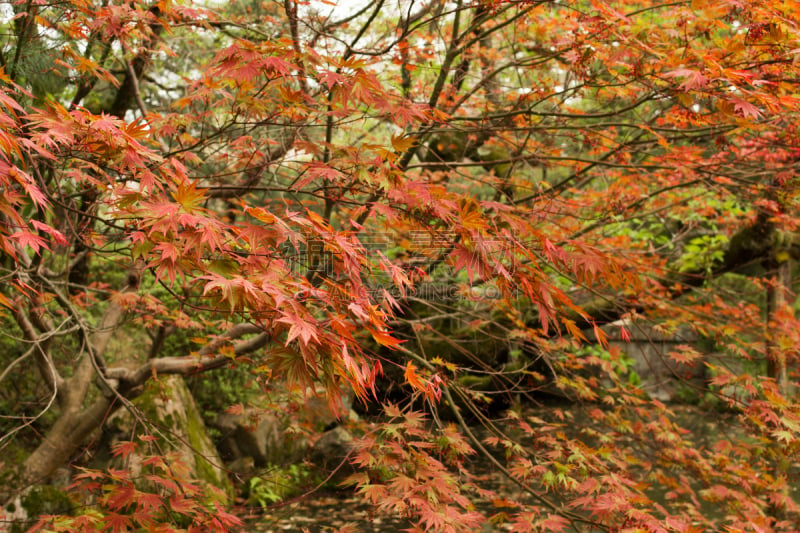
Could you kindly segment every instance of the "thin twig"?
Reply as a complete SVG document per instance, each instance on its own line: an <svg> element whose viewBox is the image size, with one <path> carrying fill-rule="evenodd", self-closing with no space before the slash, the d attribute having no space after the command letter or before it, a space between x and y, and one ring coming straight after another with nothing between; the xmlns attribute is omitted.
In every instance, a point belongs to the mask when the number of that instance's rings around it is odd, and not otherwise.
<svg viewBox="0 0 800 533"><path fill-rule="evenodd" d="M139 83L138 78L134 69L130 62L126 61L125 63L132 85L135 99L138 107L144 118L148 113L148 112L141 95Z"/></svg>

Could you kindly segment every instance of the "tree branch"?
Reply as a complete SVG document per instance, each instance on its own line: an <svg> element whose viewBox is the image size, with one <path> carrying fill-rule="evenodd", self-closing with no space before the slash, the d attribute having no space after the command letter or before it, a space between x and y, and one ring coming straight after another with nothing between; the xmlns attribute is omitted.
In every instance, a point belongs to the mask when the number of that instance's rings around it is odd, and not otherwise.
<svg viewBox="0 0 800 533"><path fill-rule="evenodd" d="M270 337L261 327L251 324L237 324L200 350L197 356L167 357L151 359L134 371L123 368L112 368L107 370L106 375L109 380L118 380L120 384L120 392L124 394L142 385L151 377L158 374L173 374L188 375L206 371L222 366L231 361L231 356L215 353L225 344L244 335L258 333L255 337L241 341L235 344L233 348L235 358L251 353L265 346Z"/></svg>

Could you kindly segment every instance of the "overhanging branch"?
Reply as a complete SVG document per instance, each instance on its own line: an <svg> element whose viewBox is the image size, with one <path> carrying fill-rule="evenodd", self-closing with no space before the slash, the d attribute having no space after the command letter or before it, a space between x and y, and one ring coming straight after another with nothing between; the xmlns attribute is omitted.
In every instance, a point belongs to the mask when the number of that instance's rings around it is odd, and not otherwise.
<svg viewBox="0 0 800 533"><path fill-rule="evenodd" d="M253 352L265 346L270 337L261 327L250 324L237 324L200 350L197 356L167 357L151 359L136 369L112 368L107 370L106 377L110 380L116 380L119 384L119 393L126 394L141 386L154 375L165 374L191 375L223 366L233 359ZM260 333L254 337L237 342L233 347L233 357L217 353L222 346L231 341L246 335Z"/></svg>

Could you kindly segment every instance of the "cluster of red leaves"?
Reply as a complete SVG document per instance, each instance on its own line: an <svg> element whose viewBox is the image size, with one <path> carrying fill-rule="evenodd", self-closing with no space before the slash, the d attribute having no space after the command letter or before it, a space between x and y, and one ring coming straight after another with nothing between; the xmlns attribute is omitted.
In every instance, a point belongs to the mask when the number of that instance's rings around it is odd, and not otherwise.
<svg viewBox="0 0 800 533"><path fill-rule="evenodd" d="M142 443L129 441L116 444L112 453L127 467L120 469L110 468L103 472L86 469L76 476L71 489L83 511L76 516L43 516L30 531L74 532L79 531L111 532L115 533L141 529L166 533L185 531L192 533L211 532L225 533L241 526L243 521L225 510L224 505L227 496L218 489L190 479L188 470L178 456L141 454ZM144 443L153 443L154 437L140 437ZM136 475L130 467L130 462L137 462ZM86 501L94 503L86 507Z"/></svg>
<svg viewBox="0 0 800 533"><path fill-rule="evenodd" d="M389 420L356 442L353 461L362 471L349 477L349 482L356 485L358 492L381 512L409 517L421 531L435 530L448 533L475 531L484 520L471 503L468 493L478 490L468 473L457 471L466 457L475 453L452 425L433 430L424 414L408 410L404 412L391 404L383 407Z"/></svg>

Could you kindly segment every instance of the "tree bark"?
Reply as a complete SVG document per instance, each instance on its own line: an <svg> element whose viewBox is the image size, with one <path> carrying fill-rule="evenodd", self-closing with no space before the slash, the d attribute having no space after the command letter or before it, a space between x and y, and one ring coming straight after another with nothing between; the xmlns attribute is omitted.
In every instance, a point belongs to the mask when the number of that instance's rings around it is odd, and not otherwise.
<svg viewBox="0 0 800 533"><path fill-rule="evenodd" d="M102 425L105 420L120 404L105 398L100 398L87 409L82 411L72 410L61 413L55 424L47 433L44 440L26 460L24 464L23 479L21 486L44 482L60 467L69 463L72 456L91 433Z"/></svg>
<svg viewBox="0 0 800 533"><path fill-rule="evenodd" d="M767 375L775 380L781 393L785 395L789 393L789 386L786 356L783 350L776 346L773 338L778 331L774 322L779 316L779 311L788 305L792 282L791 265L791 259L787 258L778 264L768 289L767 300L767 327L773 331L768 331L766 348L767 368Z"/></svg>

